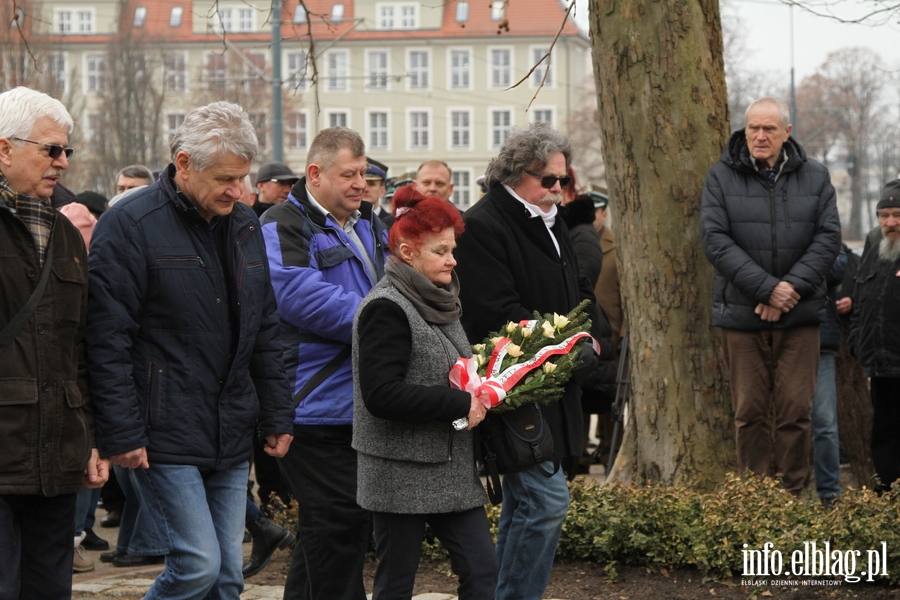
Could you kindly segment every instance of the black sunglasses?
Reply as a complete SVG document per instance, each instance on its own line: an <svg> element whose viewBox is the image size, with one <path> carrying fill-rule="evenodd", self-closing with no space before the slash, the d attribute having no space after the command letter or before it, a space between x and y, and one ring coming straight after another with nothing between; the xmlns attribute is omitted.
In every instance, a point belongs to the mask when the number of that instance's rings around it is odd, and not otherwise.
<svg viewBox="0 0 900 600"><path fill-rule="evenodd" d="M17 137L13 137L10 139L43 146L48 149L48 156L52 159L58 159L64 152L67 160L74 154L74 149L53 144L47 144Z"/></svg>
<svg viewBox="0 0 900 600"><path fill-rule="evenodd" d="M526 169L525 172L541 180L541 186L546 189L551 189L558 181L561 188L566 188L570 183L572 178L568 176L557 177L552 175L542 175Z"/></svg>

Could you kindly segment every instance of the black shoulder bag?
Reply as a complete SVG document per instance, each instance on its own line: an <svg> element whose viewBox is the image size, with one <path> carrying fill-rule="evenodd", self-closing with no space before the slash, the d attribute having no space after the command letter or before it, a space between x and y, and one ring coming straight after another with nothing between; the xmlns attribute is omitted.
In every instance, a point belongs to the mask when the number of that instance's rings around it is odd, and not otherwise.
<svg viewBox="0 0 900 600"><path fill-rule="evenodd" d="M26 303L18 312L7 324L0 333L0 356L4 353L12 343L33 315L44 293L49 277L51 271L53 255L52 249L52 245L48 244L47 251L41 277L36 287Z"/></svg>

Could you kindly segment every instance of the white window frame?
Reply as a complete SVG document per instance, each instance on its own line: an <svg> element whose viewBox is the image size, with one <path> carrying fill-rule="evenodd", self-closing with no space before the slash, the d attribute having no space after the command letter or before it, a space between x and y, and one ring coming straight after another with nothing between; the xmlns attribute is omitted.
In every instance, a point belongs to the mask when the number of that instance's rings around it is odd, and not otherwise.
<svg viewBox="0 0 900 600"><path fill-rule="evenodd" d="M292 90L301 91L307 89L308 85L307 73L309 65L308 53L302 50L285 52L283 59L283 63L285 66L287 75L284 80L290 85ZM302 77L297 77L302 71ZM302 68L299 64L302 63Z"/></svg>
<svg viewBox="0 0 900 600"><path fill-rule="evenodd" d="M228 88L229 69L227 57L219 51L209 51L203 54L203 62L201 68L202 78L204 90L215 92L225 92ZM208 66L215 55L216 59L224 61L224 65L221 70L221 76L211 77ZM221 82L221 89L218 89L219 82ZM217 69L215 75L219 75L219 70ZM215 88L211 87L214 83L217 87Z"/></svg>
<svg viewBox="0 0 900 600"><path fill-rule="evenodd" d="M537 122L539 112L549 112L551 121L547 123L556 128L556 107L550 106L532 106L529 113L530 122ZM546 123L548 121L541 121Z"/></svg>
<svg viewBox="0 0 900 600"><path fill-rule="evenodd" d="M400 12L398 29L407 30L417 29L419 21L419 6L415 3L407 3L399 5Z"/></svg>
<svg viewBox="0 0 900 600"><path fill-rule="evenodd" d="M391 63L391 54L390 49L385 49L371 50L366 50L365 56L366 64L366 72L365 87L366 91L390 91L391 87L390 69ZM384 63L383 67L372 68L372 58L377 55L384 55ZM383 80L378 85L372 86L373 78Z"/></svg>
<svg viewBox="0 0 900 600"><path fill-rule="evenodd" d="M337 3L332 6L331 19L334 23L339 23L343 21L345 12L345 5L342 3Z"/></svg>
<svg viewBox="0 0 900 600"><path fill-rule="evenodd" d="M183 15L183 6L173 6L170 13L169 20L169 27L180 27L182 23Z"/></svg>
<svg viewBox="0 0 900 600"><path fill-rule="evenodd" d="M258 51L247 51L243 54L245 60L241 60L242 74L242 82L245 90L250 91L254 90L266 85L266 80L265 76L267 64L267 53ZM264 75L261 78L256 69L250 66L252 64L264 71ZM257 63L260 58L263 64ZM253 56L258 60L252 60Z"/></svg>
<svg viewBox="0 0 900 600"><path fill-rule="evenodd" d="M307 150L310 142L310 118L309 111L305 109L285 112L284 127L284 142L286 150ZM291 127L290 119L294 114L303 117L303 126ZM303 144L296 144L290 145L288 141L291 135L297 136L298 141L302 140Z"/></svg>
<svg viewBox="0 0 900 600"><path fill-rule="evenodd" d="M134 13L133 26L137 28L143 28L146 22L147 12L147 6L136 6Z"/></svg>
<svg viewBox="0 0 900 600"><path fill-rule="evenodd" d="M302 24L307 22L307 11L303 4L298 3L295 7L292 22L296 24Z"/></svg>
<svg viewBox="0 0 900 600"><path fill-rule="evenodd" d="M84 83L83 88L86 93L91 94L106 92L107 84L106 80L108 67L107 56L103 53L86 53L84 56ZM103 66L98 69L98 64ZM99 60L99 63L94 62Z"/></svg>
<svg viewBox="0 0 900 600"><path fill-rule="evenodd" d="M447 122L447 147L448 151L471 151L474 147L474 111L472 107L448 107L446 120ZM454 121L454 113L462 113L467 114L468 118L467 129L468 144L454 145L454 134L457 127Z"/></svg>
<svg viewBox="0 0 900 600"><path fill-rule="evenodd" d="M84 7L80 7L73 10L76 16L77 17L73 23L73 27L77 21L77 25L75 33L79 35L88 35L96 33L96 13L94 8Z"/></svg>
<svg viewBox="0 0 900 600"><path fill-rule="evenodd" d="M71 35L73 32L73 10L54 9L53 16L53 32L62 35Z"/></svg>
<svg viewBox="0 0 900 600"><path fill-rule="evenodd" d="M244 6L237 9L237 32L252 32L256 30L256 11L255 9Z"/></svg>
<svg viewBox="0 0 900 600"><path fill-rule="evenodd" d="M546 61L540 64L529 77L529 87L532 89L538 89L544 74L544 70L549 67L549 73L547 81L544 86L546 88L556 88L557 73L555 67L555 58L556 54L554 51ZM537 63L537 60L549 50L549 46L539 45L533 45L529 47L529 68Z"/></svg>
<svg viewBox="0 0 900 600"><path fill-rule="evenodd" d="M473 58L474 54L472 47L458 47L448 47L447 54L447 89L454 90L473 90L474 68L474 62ZM468 67L464 68L460 67L455 67L453 63L455 52L468 52ZM453 84L454 74L458 69L460 74L465 73L467 81L467 85L461 86L456 86Z"/></svg>
<svg viewBox="0 0 900 600"><path fill-rule="evenodd" d="M164 123L166 128L165 131L167 142L171 140L175 132L185 120L186 114L181 112L170 112L165 114L165 119ZM174 127L172 127L174 118Z"/></svg>
<svg viewBox="0 0 900 600"><path fill-rule="evenodd" d="M395 4L377 3L375 9L376 13L376 28L380 30L391 30L395 29L395 23L397 6Z"/></svg>
<svg viewBox="0 0 900 600"><path fill-rule="evenodd" d="M491 21L502 21L505 17L505 2L502 0L493 0L490 5L491 13Z"/></svg>
<svg viewBox="0 0 900 600"><path fill-rule="evenodd" d="M453 167L451 173L451 183L454 185L450 200L452 204L463 211L473 204L473 200L477 200L474 194L474 184L473 169L469 168L461 168ZM464 174L468 180L467 185L460 182ZM462 201L461 197L464 193L468 193L468 197L467 201Z"/></svg>
<svg viewBox="0 0 900 600"><path fill-rule="evenodd" d="M407 70L406 87L407 91L428 91L432 89L432 54L430 48L420 47L412 47L406 49L406 58ZM412 61L413 54L424 56L427 63L424 68L420 66L413 68ZM413 86L414 76L414 68L417 81L424 75L425 80L425 86L418 83Z"/></svg>
<svg viewBox="0 0 900 600"><path fill-rule="evenodd" d="M507 88L515 82L513 75L515 71L515 54L513 46L488 46L488 54L487 85L488 89L496 90L498 89L502 90ZM509 63L507 67L507 82L502 81L495 83L494 74L498 68L494 62L494 52L503 51L507 53L509 58Z"/></svg>
<svg viewBox="0 0 900 600"><path fill-rule="evenodd" d="M349 78L350 66L350 56L348 50L331 50L325 53L325 63L326 67L325 80L325 90L329 92L349 92L351 87ZM332 58L336 58L343 55L343 70L332 72ZM335 67L340 67L336 63Z"/></svg>
<svg viewBox="0 0 900 600"><path fill-rule="evenodd" d="M66 52L60 51L50 52L48 59L48 67L49 75L56 79L60 86L60 90L65 94L68 90L68 56Z"/></svg>
<svg viewBox="0 0 900 600"><path fill-rule="evenodd" d="M323 114L323 127L326 128L332 127L332 117L343 114L345 117L345 125L340 125L347 128L352 128L351 113L350 108L333 108L331 109L326 109Z"/></svg>
<svg viewBox="0 0 900 600"><path fill-rule="evenodd" d="M432 109L427 107L407 107L405 113L406 135L406 148L408 152L417 151L431 151L433 147L434 137L434 133ZM427 122L425 126L425 132L427 135L427 144L420 144L413 144L413 133L412 114L419 114L425 113Z"/></svg>
<svg viewBox="0 0 900 600"><path fill-rule="evenodd" d="M391 112L390 108L380 108L366 109L365 114L365 138L367 150L390 151L392 138L391 133ZM372 115L376 114L382 114L386 117L382 132L380 127L378 132L373 128ZM382 133L384 136L384 144L374 144L372 135L376 133Z"/></svg>
<svg viewBox="0 0 900 600"><path fill-rule="evenodd" d="M187 79L187 67L188 57L186 52L174 51L167 51L164 55L163 63L164 71L164 91L174 93L184 93L187 89L186 83ZM174 65L176 69L170 69L168 61L171 58L181 59ZM170 77L174 84L170 86Z"/></svg>
<svg viewBox="0 0 900 600"><path fill-rule="evenodd" d="M456 7L455 21L459 23L464 23L468 21L469 15L469 2L465 0L458 0Z"/></svg>
<svg viewBox="0 0 900 600"><path fill-rule="evenodd" d="M506 126L506 138L508 138L509 133L515 125L515 109L510 106L505 106L501 107L488 107L488 150L498 150L506 140L504 139L500 140L497 144L494 140L494 135L496 127L494 123L494 114L500 112L509 112L509 122Z"/></svg>

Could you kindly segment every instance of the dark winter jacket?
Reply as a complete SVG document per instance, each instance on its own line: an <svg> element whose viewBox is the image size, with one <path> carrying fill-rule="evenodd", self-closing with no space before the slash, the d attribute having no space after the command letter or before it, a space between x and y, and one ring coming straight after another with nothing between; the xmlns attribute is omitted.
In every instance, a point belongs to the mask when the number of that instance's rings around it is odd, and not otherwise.
<svg viewBox="0 0 900 600"><path fill-rule="evenodd" d="M826 319L822 324L820 330L820 347L822 351L830 351L835 352L840 349L841 337L841 323L840 316L837 311L836 302L839 297L839 292L848 263L848 256L842 243L838 256L829 271L826 278L827 291L826 314Z"/></svg>
<svg viewBox="0 0 900 600"><path fill-rule="evenodd" d="M172 164L160 180L123 200L102 215L94 231L90 256L90 293L87 336L92 392L96 404L99 447L105 457L147 446L149 462L227 469L250 459L254 428L258 425L260 436L293 432L289 389L284 374L275 303L269 279L267 258L258 220L248 206L238 203L229 215L217 220L229 260L222 265L216 243L216 233L174 185Z"/></svg>
<svg viewBox="0 0 900 600"><path fill-rule="evenodd" d="M285 365L295 395L321 371L327 371L330 362L343 354L341 364L309 392L296 408L294 423L310 425L351 425L353 417L353 388L350 353L354 316L363 298L384 275L386 231L380 220L373 216L373 205L363 201L360 207L361 217L353 228L361 240L375 269L373 275L368 272L356 246L337 223L310 204L306 188L306 178L302 178L293 188L288 200L271 208L264 214L263 229L281 325L281 338L285 355Z"/></svg>
<svg viewBox="0 0 900 600"><path fill-rule="evenodd" d="M588 280L579 275L577 259L565 223L558 217L553 227L553 234L559 244L561 255L557 251L542 219L534 216L500 184L495 184L481 200L464 213L466 230L457 240L456 256L463 313L461 320L470 342L479 343L489 333L497 330L507 322L533 319L533 312L566 314L584 299L594 300L593 289ZM544 411L554 440L556 459L581 456L582 426L581 392L578 382L570 382L559 401L549 404ZM591 334L600 339L596 309L591 308L594 327Z"/></svg>
<svg viewBox="0 0 900 600"><path fill-rule="evenodd" d="M74 493L81 489L94 438L93 408L88 390L87 368L83 341L87 300L87 260L84 242L78 229L58 213L52 225L49 247L53 253L52 269L46 288L34 314L0 358L0 494L29 494L51 496ZM0 199L0 331L4 328L26 303L40 280L42 271L33 237L22 221Z"/></svg>
<svg viewBox="0 0 900 600"><path fill-rule="evenodd" d="M851 322L850 347L870 377L900 378L900 294L900 259L890 263L879 259L879 247L876 243L864 252L853 296L853 308Z"/></svg>
<svg viewBox="0 0 900 600"><path fill-rule="evenodd" d="M807 157L801 146L790 137L784 145L786 158L773 187L758 172L751 159L743 130L733 133L718 163L712 166L705 180L702 195L701 230L703 249L715 269L712 326L743 330L755 330L815 325L825 320L825 278L837 255L840 245L840 225L834 192L826 167ZM759 303L767 304L775 287L781 280L790 283L801 297L797 305L775 322L763 321L754 311Z"/></svg>

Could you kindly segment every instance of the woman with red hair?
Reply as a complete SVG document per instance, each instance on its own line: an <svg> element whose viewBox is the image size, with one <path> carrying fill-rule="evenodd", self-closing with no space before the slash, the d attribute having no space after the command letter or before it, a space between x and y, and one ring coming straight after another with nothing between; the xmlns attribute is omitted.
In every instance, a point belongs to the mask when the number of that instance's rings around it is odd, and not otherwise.
<svg viewBox="0 0 900 600"><path fill-rule="evenodd" d="M358 504L372 512L379 563L375 575L373 600L411 599L426 523L450 553L452 570L459 576L458 596L461 600L494 599L498 564L484 508L486 496L476 471L472 428L482 421L487 409L469 393L449 387L448 373L458 357L472 354L459 320L461 312L453 251L464 224L458 210L449 203L436 197L424 197L409 186L400 189L393 198L395 221L389 235L390 256L382 281L366 296L356 315L353 338L354 412L353 446L358 452ZM469 428L457 431L451 423L467 416Z"/></svg>

